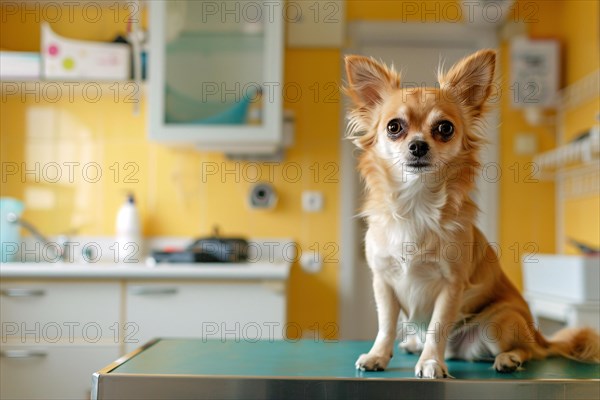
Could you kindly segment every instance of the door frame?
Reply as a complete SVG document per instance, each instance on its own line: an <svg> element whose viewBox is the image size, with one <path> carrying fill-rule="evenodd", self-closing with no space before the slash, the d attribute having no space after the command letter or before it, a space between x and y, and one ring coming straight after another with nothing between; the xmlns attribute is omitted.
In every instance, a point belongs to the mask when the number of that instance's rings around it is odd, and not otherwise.
<svg viewBox="0 0 600 400"><path fill-rule="evenodd" d="M341 113L341 132L342 140L340 160L340 240L339 303L339 325L340 339L348 340L359 339L374 339L373 332L377 331L376 322L372 320L375 306L372 296L370 272L366 266L362 254L364 250L362 234L356 215L360 205L359 200L362 188L358 178L354 145L346 139L346 124L345 113L349 105L345 97ZM461 46L477 48L497 48L499 43L497 33L493 28L475 27L459 23L401 23L397 21L358 21L348 24L348 36L350 45L343 50L341 63L342 75L345 79L343 68L343 57L348 54L360 53L360 49L370 45L411 46L444 45ZM498 242L498 213L499 183L481 182L480 191L487 213L479 216L479 221L490 242ZM499 117L498 104L488 116L486 132L489 143L483 155L484 163L499 163L499 146L498 133Z"/></svg>

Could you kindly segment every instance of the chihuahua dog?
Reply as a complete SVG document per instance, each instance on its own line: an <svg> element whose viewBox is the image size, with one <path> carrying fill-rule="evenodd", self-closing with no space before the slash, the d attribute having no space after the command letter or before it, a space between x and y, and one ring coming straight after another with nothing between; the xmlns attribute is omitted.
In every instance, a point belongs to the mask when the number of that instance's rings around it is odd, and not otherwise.
<svg viewBox="0 0 600 400"><path fill-rule="evenodd" d="M600 336L591 329L564 329L548 341L536 330L526 302L501 269L495 252L475 224L477 207L470 197L479 167L478 152L486 140L480 127L493 86L495 63L495 51L482 50L456 63L447 73L438 72L439 88L401 88L400 74L368 57L352 55L345 58L348 85L345 89L353 104L349 112L349 136L360 149L359 169L366 186L366 200L362 213L369 224L365 239L367 261L372 272L378 320L378 332L371 350L357 359L356 367L361 370L384 370L391 359L401 314L405 319L400 330L414 335L402 345L409 351L422 351L414 372L419 378L441 378L450 376L444 360L450 358L473 360L494 359L494 368L500 372L513 372L529 359L558 355L586 362L600 362Z"/></svg>

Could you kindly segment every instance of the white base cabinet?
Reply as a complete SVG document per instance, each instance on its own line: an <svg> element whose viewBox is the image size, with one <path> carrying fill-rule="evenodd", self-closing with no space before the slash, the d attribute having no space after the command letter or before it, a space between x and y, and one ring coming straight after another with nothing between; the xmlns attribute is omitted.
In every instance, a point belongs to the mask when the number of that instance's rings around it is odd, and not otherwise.
<svg viewBox="0 0 600 400"><path fill-rule="evenodd" d="M2 330L0 349L0 399L89 399L91 373L115 360L123 351L118 336L118 329L122 316L120 309L121 302L122 284L118 281L92 282L85 281L69 282L34 280L3 280L0 284L0 315Z"/></svg>
<svg viewBox="0 0 600 400"><path fill-rule="evenodd" d="M91 375L103 366L110 364L120 356L120 346L116 344L90 344L86 343L38 344L2 343L2 356L0 360L0 398L5 399L42 399L81 400L90 398Z"/></svg>
<svg viewBox="0 0 600 400"><path fill-rule="evenodd" d="M121 321L121 282L117 281L92 282L86 281L53 281L3 280L0 284L0 318L2 322L2 338L42 342L53 342L59 340L72 341L80 339L90 342L96 341L95 336L100 335L101 339L111 339L111 332Z"/></svg>
<svg viewBox="0 0 600 400"><path fill-rule="evenodd" d="M248 341L281 339L285 321L286 304L283 286L263 283L192 283L180 282L164 283L142 282L128 282L126 296L126 315L129 332L125 338L127 351L131 351L139 345L157 337L201 337L207 339L213 339L233 341Z"/></svg>
<svg viewBox="0 0 600 400"><path fill-rule="evenodd" d="M88 399L92 373L104 367L122 355L157 337L191 337L235 341L273 340L282 338L285 327L286 304L285 285L284 281L144 280L119 279L98 281L94 280L4 279L0 283L0 317L2 325L2 341L0 345L0 399Z"/></svg>

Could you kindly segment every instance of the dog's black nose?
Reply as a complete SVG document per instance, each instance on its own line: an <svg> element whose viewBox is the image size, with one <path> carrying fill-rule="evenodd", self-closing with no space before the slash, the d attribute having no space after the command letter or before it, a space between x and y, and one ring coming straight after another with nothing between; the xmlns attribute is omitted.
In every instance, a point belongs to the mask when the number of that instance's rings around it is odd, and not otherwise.
<svg viewBox="0 0 600 400"><path fill-rule="evenodd" d="M411 142L410 142L408 147L411 154L416 157L421 157L427 154L428 150L429 150L429 146L427 142L420 140L415 140Z"/></svg>

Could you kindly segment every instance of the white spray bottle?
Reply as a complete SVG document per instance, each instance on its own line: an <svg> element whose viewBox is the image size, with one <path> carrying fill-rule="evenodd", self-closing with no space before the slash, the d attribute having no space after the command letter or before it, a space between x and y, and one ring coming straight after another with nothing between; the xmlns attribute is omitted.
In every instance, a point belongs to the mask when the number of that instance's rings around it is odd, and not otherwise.
<svg viewBox="0 0 600 400"><path fill-rule="evenodd" d="M118 245L118 252L115 248L115 260L120 263L137 263L143 261L143 253L141 233L140 219L133 194L129 193L126 201L120 208L117 214L116 223L116 248Z"/></svg>

